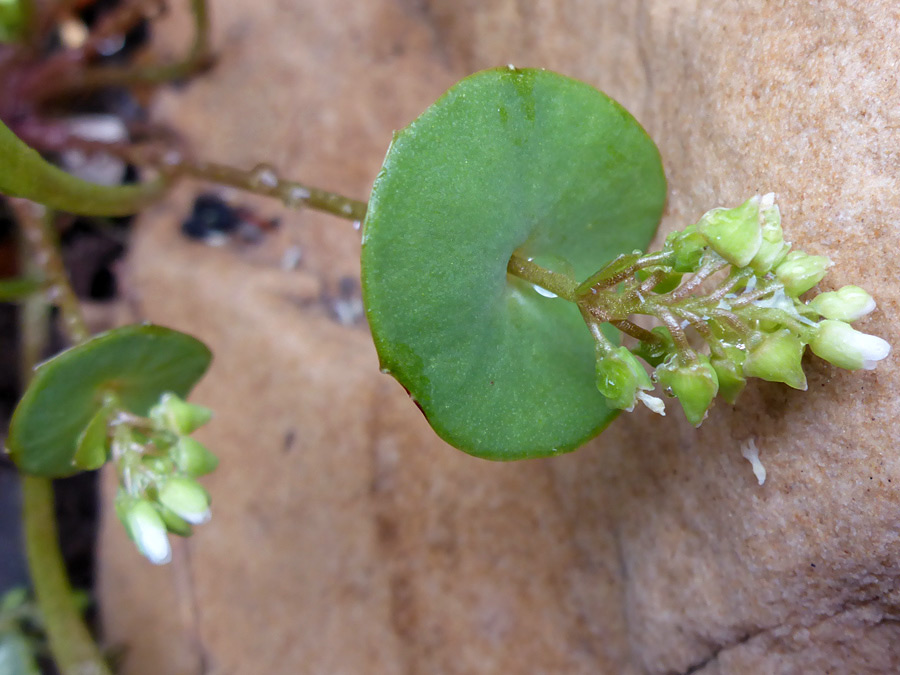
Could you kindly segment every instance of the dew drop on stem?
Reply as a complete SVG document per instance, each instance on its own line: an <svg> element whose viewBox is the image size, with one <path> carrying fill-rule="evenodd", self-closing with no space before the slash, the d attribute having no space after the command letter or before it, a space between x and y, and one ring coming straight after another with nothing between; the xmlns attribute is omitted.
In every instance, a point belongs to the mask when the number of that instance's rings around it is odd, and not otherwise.
<svg viewBox="0 0 900 675"><path fill-rule="evenodd" d="M279 180L276 172L269 164L260 164L253 168L250 174L250 183L255 188L267 188L271 189L278 186Z"/></svg>
<svg viewBox="0 0 900 675"><path fill-rule="evenodd" d="M287 191L283 201L286 207L291 208L297 208L303 205L305 201L309 199L310 194L309 190L299 185L296 185L289 188Z"/></svg>

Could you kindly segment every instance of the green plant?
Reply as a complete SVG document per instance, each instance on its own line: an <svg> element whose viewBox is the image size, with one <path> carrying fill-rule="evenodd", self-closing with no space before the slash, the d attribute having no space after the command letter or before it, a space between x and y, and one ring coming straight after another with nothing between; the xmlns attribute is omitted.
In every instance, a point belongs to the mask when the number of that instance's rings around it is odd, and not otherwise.
<svg viewBox="0 0 900 675"><path fill-rule="evenodd" d="M363 223L363 285L367 314L383 369L398 378L441 437L466 452L491 459L510 460L572 451L638 403L665 415L664 400L650 393L657 387L678 399L689 422L699 426L717 395L733 404L750 376L806 388L800 360L807 343L817 355L850 370L872 366L890 352L885 341L854 331L848 323L875 309L871 296L857 286L801 300L823 277L830 261L790 249L783 236L780 213L771 195L756 196L736 208L711 210L687 228L671 234L660 251L645 254L665 204L665 181L658 150L636 120L615 102L588 85L548 71L502 68L478 73L460 82L394 139L368 205L278 177L264 165L246 172L193 159L183 149L162 144L107 144L64 138L72 147L112 153L157 171L157 178L137 186L111 188L89 184L52 166L10 128L0 125L0 191L10 197L29 249L32 274L5 287L41 310L47 300L60 308L73 347L37 368L13 418L8 439L10 454L24 473L31 563L39 602L46 608L48 638L62 669L74 673L88 661L104 672L73 612L53 537L47 479L113 462L121 483L115 510L142 553L157 564L169 560L168 532L185 535L209 517L209 497L194 479L215 468L216 457L189 436L210 413L183 400L208 367L211 355L196 339L161 327L131 326L89 337L60 260L51 208L86 214L117 214L137 211L186 174L277 197L289 205L316 208ZM159 70L101 75L86 68L81 82L165 79ZM200 31L180 74L199 66L206 48ZM47 137L22 124L30 145L51 150ZM34 105L52 92L32 73ZM205 6L194 2L198 30L205 25ZM659 326L640 326L635 315L651 316Z"/></svg>

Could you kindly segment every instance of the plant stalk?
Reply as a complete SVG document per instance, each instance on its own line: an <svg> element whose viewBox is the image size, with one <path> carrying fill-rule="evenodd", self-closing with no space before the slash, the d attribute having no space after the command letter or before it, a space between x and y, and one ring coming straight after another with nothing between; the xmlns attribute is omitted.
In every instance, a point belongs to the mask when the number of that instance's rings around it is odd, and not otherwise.
<svg viewBox="0 0 900 675"><path fill-rule="evenodd" d="M578 286L576 282L566 275L551 271L540 266L535 263L513 253L506 268L509 273L553 293L558 296L571 302L576 302L576 290Z"/></svg>
<svg viewBox="0 0 900 675"><path fill-rule="evenodd" d="M21 474L23 526L27 559L32 582L55 663L62 675L112 675L76 606L60 549L55 514L52 482L46 478ZM25 200L17 199L11 201L23 235L21 248L22 266L26 273L33 273L33 267L39 267L56 292L66 331L74 343L86 339L88 332L64 269L52 223L52 215L44 208ZM46 299L35 293L26 301L22 315L22 365L23 381L28 379L43 350L47 328Z"/></svg>
<svg viewBox="0 0 900 675"><path fill-rule="evenodd" d="M28 564L37 601L40 608L54 661L63 675L112 675L81 617L75 603L60 550L55 519L52 483L49 479L22 474L21 480L23 499L23 522Z"/></svg>

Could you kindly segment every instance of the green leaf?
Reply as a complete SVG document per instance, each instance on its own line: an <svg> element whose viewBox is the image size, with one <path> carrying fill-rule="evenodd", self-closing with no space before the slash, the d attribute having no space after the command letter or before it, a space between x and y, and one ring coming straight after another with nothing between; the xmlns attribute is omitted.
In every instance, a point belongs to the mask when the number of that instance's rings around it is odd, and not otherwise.
<svg viewBox="0 0 900 675"><path fill-rule="evenodd" d="M0 121L0 192L9 196L26 198L53 208L77 214L105 216L128 215L136 212L160 196L166 186L161 179L141 185L105 186L87 182L63 171L44 160L41 155L23 142Z"/></svg>
<svg viewBox="0 0 900 675"><path fill-rule="evenodd" d="M396 377L420 407L437 433L452 445L477 456L501 460L543 456L574 449L603 429L615 417L596 388L594 343L576 307L563 299L543 297L530 284L507 275L507 264L513 252L564 272L570 268L580 281L620 253L646 247L656 229L665 200L665 180L657 147L628 111L591 86L551 72L505 68L476 73L457 84L407 128L396 134L371 195L363 236L362 279L368 318L383 369Z"/></svg>
<svg viewBox="0 0 900 675"><path fill-rule="evenodd" d="M98 469L108 460L108 429L110 417L113 413L112 404L103 404L97 411L78 437L75 453L72 460L74 466L79 470L92 471Z"/></svg>
<svg viewBox="0 0 900 675"><path fill-rule="evenodd" d="M13 415L6 443L13 459L23 472L59 478L77 472L72 463L80 437L111 392L129 412L144 416L164 392L171 391L184 398L204 373L211 360L211 353L203 343L188 335L166 328L150 325L130 325L101 334L82 344L65 351L38 367L28 388Z"/></svg>

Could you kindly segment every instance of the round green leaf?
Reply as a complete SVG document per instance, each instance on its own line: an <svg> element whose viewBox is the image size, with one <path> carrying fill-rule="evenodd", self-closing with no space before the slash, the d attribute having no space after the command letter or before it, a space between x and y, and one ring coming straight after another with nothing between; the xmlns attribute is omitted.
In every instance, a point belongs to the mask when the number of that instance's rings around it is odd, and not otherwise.
<svg viewBox="0 0 900 675"><path fill-rule="evenodd" d="M603 429L615 417L594 385L594 343L574 303L541 295L530 284L507 275L507 263L514 252L582 280L618 254L646 247L656 228L665 202L665 180L657 148L634 118L618 104L587 84L547 71L508 69L482 71L459 82L407 128L396 134L372 192L363 234L362 276L367 315L383 369L398 378L441 437L466 452L495 460L543 456L574 449Z"/></svg>
<svg viewBox="0 0 900 675"><path fill-rule="evenodd" d="M109 331L61 353L38 367L28 388L13 415L7 440L8 450L21 471L58 478L78 471L72 461L82 435L104 403L107 393L113 393L126 409L138 415L145 415L165 391L171 391L184 398L205 372L211 360L211 353L203 343L193 337L164 327L149 325L131 325Z"/></svg>

